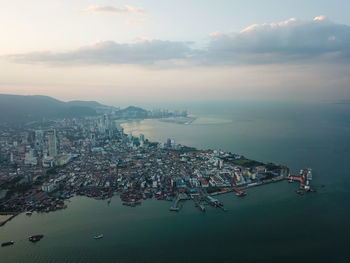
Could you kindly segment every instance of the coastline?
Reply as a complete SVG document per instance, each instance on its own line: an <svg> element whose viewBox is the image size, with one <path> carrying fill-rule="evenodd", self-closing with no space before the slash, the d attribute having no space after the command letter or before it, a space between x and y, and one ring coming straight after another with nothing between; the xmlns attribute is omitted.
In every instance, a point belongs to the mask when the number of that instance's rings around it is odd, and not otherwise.
<svg viewBox="0 0 350 263"><path fill-rule="evenodd" d="M0 211L0 227L4 226L6 223L10 221L18 215L21 213L8 214L10 213L1 213Z"/></svg>

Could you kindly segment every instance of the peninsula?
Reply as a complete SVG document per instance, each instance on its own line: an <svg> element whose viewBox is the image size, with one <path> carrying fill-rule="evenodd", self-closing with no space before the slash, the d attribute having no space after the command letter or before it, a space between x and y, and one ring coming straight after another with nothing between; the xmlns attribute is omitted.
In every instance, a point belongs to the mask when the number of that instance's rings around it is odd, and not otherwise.
<svg viewBox="0 0 350 263"><path fill-rule="evenodd" d="M170 138L164 143L150 141L143 135L136 137L131 134L125 134L123 128L119 126L109 111L91 116L68 118L59 118L25 122L20 124L4 123L0 128L1 163L0 176L0 213L8 219L19 213L26 212L29 216L33 212L48 212L67 207L65 201L76 194L98 199L105 199L108 203L113 195L119 195L124 205L133 207L141 204L141 199L154 198L173 202L169 205L170 211L179 211L182 205L180 201L191 199L200 210L205 211L205 204L223 208L223 204L212 196L233 191L238 196L245 196L245 188L281 181L288 178L292 181L300 180L301 188L300 193L310 190L309 185L311 171L297 176L289 174L289 170L286 166L259 162L231 152L212 150L200 150L176 143ZM136 116L135 107L131 116Z"/></svg>

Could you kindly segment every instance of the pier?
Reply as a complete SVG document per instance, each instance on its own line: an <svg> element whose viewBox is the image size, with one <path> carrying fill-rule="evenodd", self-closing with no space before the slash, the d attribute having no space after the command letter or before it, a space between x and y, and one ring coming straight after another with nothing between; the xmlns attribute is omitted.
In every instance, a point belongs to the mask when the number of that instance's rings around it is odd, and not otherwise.
<svg viewBox="0 0 350 263"><path fill-rule="evenodd" d="M182 207L183 206L179 205L179 202L180 200L178 196L175 198L174 204L173 202L173 206L171 206L169 210L172 211L179 212Z"/></svg>
<svg viewBox="0 0 350 263"><path fill-rule="evenodd" d="M199 198L197 196L194 200L195 206L199 208L202 212L205 212L206 210L205 206L203 206L205 205L200 202L203 201Z"/></svg>

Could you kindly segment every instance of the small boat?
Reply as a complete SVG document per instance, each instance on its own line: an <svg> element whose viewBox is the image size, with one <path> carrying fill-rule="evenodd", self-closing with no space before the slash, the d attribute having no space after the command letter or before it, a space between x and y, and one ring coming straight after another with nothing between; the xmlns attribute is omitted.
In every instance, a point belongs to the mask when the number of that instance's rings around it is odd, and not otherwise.
<svg viewBox="0 0 350 263"><path fill-rule="evenodd" d="M31 216L32 215L32 211L27 211L26 214L27 216Z"/></svg>
<svg viewBox="0 0 350 263"><path fill-rule="evenodd" d="M14 245L14 241L8 241L10 242L5 242L0 245L3 247L13 245Z"/></svg>
<svg viewBox="0 0 350 263"><path fill-rule="evenodd" d="M94 236L94 239L100 239L104 237L104 235L103 234L99 234L99 235Z"/></svg>
<svg viewBox="0 0 350 263"><path fill-rule="evenodd" d="M29 241L33 242L34 243L39 241L45 236L40 234L38 235L34 235L29 237Z"/></svg>
<svg viewBox="0 0 350 263"><path fill-rule="evenodd" d="M239 191L241 192L237 192L236 195L236 196L241 197L245 196L246 194L246 192L244 191Z"/></svg>
<svg viewBox="0 0 350 263"><path fill-rule="evenodd" d="M289 183L293 183L293 179L291 179L290 178Z"/></svg>

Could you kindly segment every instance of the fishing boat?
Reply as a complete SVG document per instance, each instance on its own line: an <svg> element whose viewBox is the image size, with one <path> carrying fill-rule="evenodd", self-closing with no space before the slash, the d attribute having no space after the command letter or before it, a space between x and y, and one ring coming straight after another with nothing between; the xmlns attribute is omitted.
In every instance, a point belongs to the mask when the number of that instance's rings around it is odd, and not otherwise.
<svg viewBox="0 0 350 263"><path fill-rule="evenodd" d="M94 239L100 239L104 237L104 235L103 234L99 234L99 235L94 236Z"/></svg>
<svg viewBox="0 0 350 263"><path fill-rule="evenodd" d="M39 241L45 236L41 234L37 235L34 235L29 237L29 241L33 242L34 243Z"/></svg>
<svg viewBox="0 0 350 263"><path fill-rule="evenodd" d="M10 242L5 242L0 245L3 247L13 245L14 245L14 241L8 241Z"/></svg>

